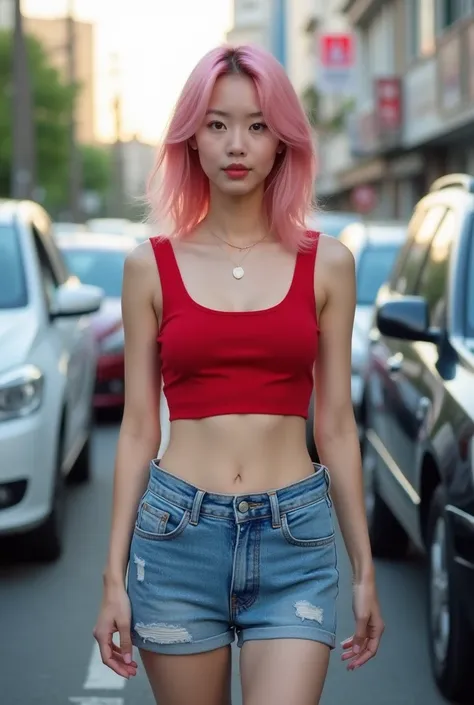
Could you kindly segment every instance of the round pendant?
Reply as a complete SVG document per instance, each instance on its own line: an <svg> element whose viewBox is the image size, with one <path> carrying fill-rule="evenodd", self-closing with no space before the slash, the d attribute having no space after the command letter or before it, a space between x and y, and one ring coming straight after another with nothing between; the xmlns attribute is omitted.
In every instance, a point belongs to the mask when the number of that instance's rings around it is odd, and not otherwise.
<svg viewBox="0 0 474 705"><path fill-rule="evenodd" d="M244 269L240 266L238 266L233 269L232 273L235 279L240 280L244 275Z"/></svg>

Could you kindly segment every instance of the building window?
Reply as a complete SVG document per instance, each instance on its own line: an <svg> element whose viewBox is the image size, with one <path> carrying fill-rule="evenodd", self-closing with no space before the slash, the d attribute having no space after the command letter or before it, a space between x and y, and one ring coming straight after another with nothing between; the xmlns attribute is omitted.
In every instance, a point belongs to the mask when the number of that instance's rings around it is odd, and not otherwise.
<svg viewBox="0 0 474 705"><path fill-rule="evenodd" d="M441 32L448 28L454 23L474 13L474 0L437 0L437 27L439 32Z"/></svg>

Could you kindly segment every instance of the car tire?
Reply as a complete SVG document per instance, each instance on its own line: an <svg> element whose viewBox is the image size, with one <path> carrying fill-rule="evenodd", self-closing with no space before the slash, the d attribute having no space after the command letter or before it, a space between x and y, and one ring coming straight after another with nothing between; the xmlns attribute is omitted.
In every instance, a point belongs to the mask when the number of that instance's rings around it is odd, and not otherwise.
<svg viewBox="0 0 474 705"><path fill-rule="evenodd" d="M91 478L91 440L89 434L68 476L68 483L77 485L87 483Z"/></svg>
<svg viewBox="0 0 474 705"><path fill-rule="evenodd" d="M445 511L446 498L444 487L440 484L435 491L431 502L427 529L428 581L428 627L430 659L435 680L440 691L449 701L470 705L474 702L474 679L472 667L472 642L474 635L465 614L457 587L457 574L453 549L453 539L448 518Z"/></svg>
<svg viewBox="0 0 474 705"><path fill-rule="evenodd" d="M56 474L54 482L53 494L51 511L44 523L33 532L31 539L32 556L35 560L43 562L53 562L61 557L63 545L63 534L65 507L65 480L62 471L63 443L63 433L62 431L58 446Z"/></svg>
<svg viewBox="0 0 474 705"><path fill-rule="evenodd" d="M400 559L406 556L409 545L409 537L392 512L378 492L376 472L376 453L367 438L365 433L361 442L365 494L370 543L374 557L390 559Z"/></svg>

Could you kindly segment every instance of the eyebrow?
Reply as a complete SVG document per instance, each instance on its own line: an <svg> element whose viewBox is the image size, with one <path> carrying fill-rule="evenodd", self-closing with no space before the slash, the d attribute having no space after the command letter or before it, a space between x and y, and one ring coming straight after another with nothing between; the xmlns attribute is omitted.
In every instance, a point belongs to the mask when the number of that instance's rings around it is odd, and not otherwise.
<svg viewBox="0 0 474 705"><path fill-rule="evenodd" d="M207 110L206 115L210 115L211 114L227 118L231 115L227 112L216 109L211 109ZM263 117L263 113L260 111L256 111L258 112L249 113L246 117L252 118L256 118Z"/></svg>

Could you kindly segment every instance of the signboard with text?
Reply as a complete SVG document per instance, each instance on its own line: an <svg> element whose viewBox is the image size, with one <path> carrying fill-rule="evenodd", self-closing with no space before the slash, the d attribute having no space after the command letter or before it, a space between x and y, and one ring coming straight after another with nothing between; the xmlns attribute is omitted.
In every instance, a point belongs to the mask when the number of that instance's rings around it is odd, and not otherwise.
<svg viewBox="0 0 474 705"><path fill-rule="evenodd" d="M319 58L318 90L325 94L342 95L352 95L354 91L355 63L355 45L354 36L350 33L324 33L319 36L318 54Z"/></svg>

